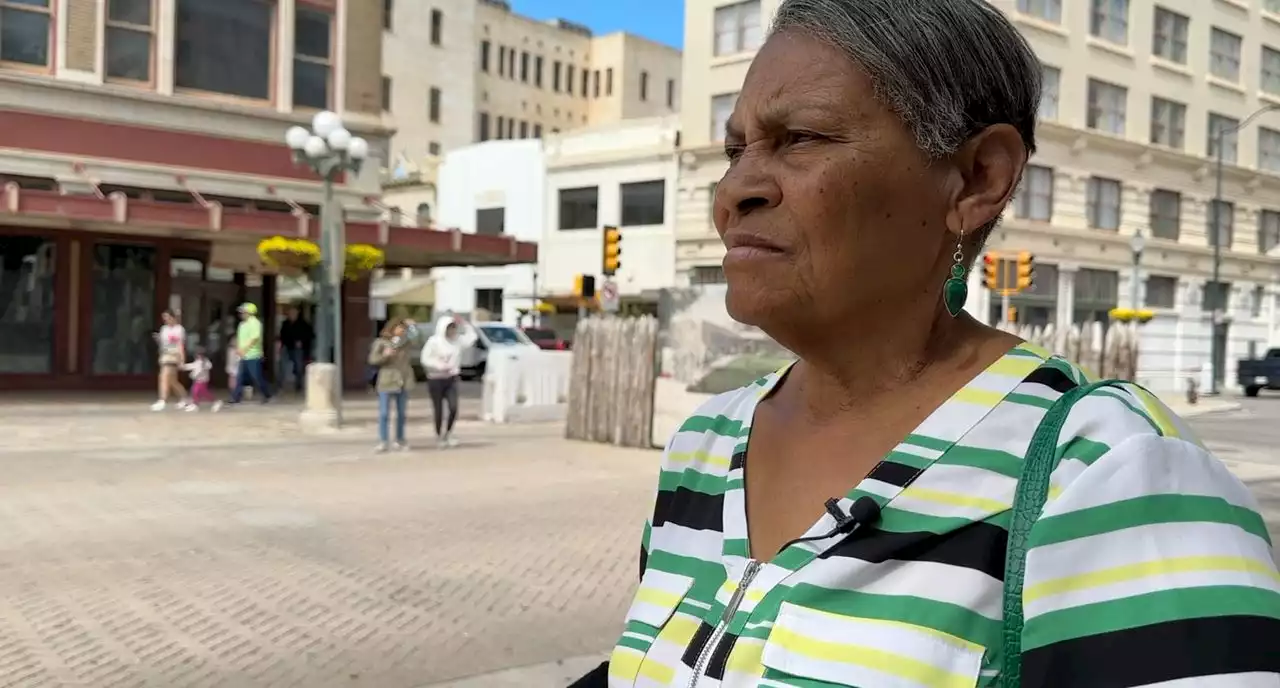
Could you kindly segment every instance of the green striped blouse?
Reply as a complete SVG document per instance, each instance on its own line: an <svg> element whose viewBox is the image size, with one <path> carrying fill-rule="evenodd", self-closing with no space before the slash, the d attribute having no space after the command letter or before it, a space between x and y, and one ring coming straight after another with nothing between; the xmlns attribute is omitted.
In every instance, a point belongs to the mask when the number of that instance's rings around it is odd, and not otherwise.
<svg viewBox="0 0 1280 688"><path fill-rule="evenodd" d="M881 504L881 516L872 528L788 546L767 562L750 559L742 471L755 407L777 384L783 371L709 401L675 433L664 453L654 511L644 531L639 588L608 666L609 686L675 686L705 688L760 686L895 688L930 686L962 688L994 685L1001 659L1001 600L1009 511L1023 457L1039 420L1062 393L1087 380L1080 370L1034 346L1015 347L938 408L839 502L844 511L864 495ZM1024 588L1024 687L1176 686L1254 688L1280 686L1280 585L1266 528L1247 489L1192 437L1187 427L1151 395L1135 387L1099 390L1075 405L1062 431L1049 501L1032 531ZM825 514L805 535L818 537L835 527L835 517Z"/></svg>

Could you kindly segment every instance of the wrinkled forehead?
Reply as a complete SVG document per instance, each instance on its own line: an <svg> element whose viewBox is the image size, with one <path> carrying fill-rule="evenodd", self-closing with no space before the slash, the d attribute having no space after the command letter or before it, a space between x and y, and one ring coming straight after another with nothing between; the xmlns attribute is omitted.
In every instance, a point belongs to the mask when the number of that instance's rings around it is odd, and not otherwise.
<svg viewBox="0 0 1280 688"><path fill-rule="evenodd" d="M732 132L740 132L753 124L765 128L796 118L819 120L831 124L856 124L883 115L884 109L875 96L874 83L865 71L842 51L819 39L795 30L772 33L753 61L727 128Z"/></svg>

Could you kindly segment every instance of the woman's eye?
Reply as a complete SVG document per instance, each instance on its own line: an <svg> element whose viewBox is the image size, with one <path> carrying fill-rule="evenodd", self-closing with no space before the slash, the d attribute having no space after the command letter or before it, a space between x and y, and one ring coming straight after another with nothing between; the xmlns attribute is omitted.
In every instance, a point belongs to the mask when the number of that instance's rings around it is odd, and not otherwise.
<svg viewBox="0 0 1280 688"><path fill-rule="evenodd" d="M731 162L733 162L740 158L745 150L745 146L740 144L725 144L725 154L727 159Z"/></svg>
<svg viewBox="0 0 1280 688"><path fill-rule="evenodd" d="M788 131L785 139L786 145L793 145L817 141L822 137L812 132L804 131Z"/></svg>

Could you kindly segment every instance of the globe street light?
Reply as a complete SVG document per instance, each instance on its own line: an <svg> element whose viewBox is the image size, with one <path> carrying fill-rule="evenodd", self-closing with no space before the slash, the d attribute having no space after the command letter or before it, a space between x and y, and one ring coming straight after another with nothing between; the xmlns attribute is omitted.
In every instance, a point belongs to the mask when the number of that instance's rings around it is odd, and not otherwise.
<svg viewBox="0 0 1280 688"><path fill-rule="evenodd" d="M346 172L358 173L368 155L368 144L364 139L351 135L337 114L329 111L323 111L314 115L310 130L300 126L290 127L285 134L285 142L291 150L296 163L305 164L317 173L323 181L324 197L320 212L320 236L321 258L320 269L312 273L316 283L317 305L316 331L317 335L316 361L334 364L335 369L335 386L333 400L337 423L341 421L342 365L342 332L341 283L345 269L345 244L343 211L334 201L333 188L336 178Z"/></svg>

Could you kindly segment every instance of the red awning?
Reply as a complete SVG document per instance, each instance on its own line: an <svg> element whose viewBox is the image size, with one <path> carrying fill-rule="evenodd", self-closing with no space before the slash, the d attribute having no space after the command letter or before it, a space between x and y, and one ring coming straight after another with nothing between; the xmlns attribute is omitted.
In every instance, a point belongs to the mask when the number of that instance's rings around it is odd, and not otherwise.
<svg viewBox="0 0 1280 688"><path fill-rule="evenodd" d="M313 216L300 216L277 212L223 207L215 202L204 208L198 204L174 203L128 199L119 193L104 199L86 195L65 195L49 191L24 190L11 182L0 192L0 224L73 227L77 229L148 235L181 236L214 242L221 240L243 242L275 236L319 238L319 220ZM438 266L527 264L537 262L537 243L517 241L514 237L469 234L454 230L393 226L383 222L347 222L346 239L348 244L362 243L378 246L385 252L387 266L423 268Z"/></svg>

